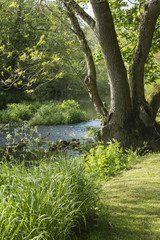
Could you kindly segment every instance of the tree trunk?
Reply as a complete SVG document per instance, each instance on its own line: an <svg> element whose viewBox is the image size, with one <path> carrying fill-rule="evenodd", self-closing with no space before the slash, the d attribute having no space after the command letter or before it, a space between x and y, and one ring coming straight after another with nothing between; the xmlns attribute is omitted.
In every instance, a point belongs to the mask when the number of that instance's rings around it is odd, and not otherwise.
<svg viewBox="0 0 160 240"><path fill-rule="evenodd" d="M132 123L132 111L130 94L127 73L126 69L123 62L118 43L113 21L108 2L106 1L91 0L91 2L95 17L96 21L96 27L95 31L101 47L103 54L109 78L111 99L110 106L110 114L108 119L104 126L102 126L102 139L106 142L114 138L124 144L121 145L128 145L129 141L129 134Z"/></svg>
<svg viewBox="0 0 160 240"><path fill-rule="evenodd" d="M102 49L103 54L109 78L110 87L111 101L110 105L112 114L116 115L119 119L119 124L123 126L125 119L130 118L131 110L131 104L129 88L127 74L121 55L114 26L112 16L109 7L108 2L106 1L91 0L91 2L94 13L96 20L96 29L95 31Z"/></svg>
<svg viewBox="0 0 160 240"><path fill-rule="evenodd" d="M107 143L110 140L115 139L119 141L123 147L130 147L131 145L134 147L141 146L144 141L148 141L153 150L160 148L160 136L156 128L155 121L153 121L152 106L151 101L149 106L144 95L144 66L150 50L155 29L156 22L160 13L160 0L149 0L144 5L144 10L141 17L139 31L137 46L131 63L129 75L130 82L130 86L129 86L127 73L121 54L117 39L112 16L109 5L108 0L91 0L91 3L95 17L95 21L73 0L63 0L66 4L74 10L90 26L95 33L99 41L104 58L109 78L111 99L110 104L110 112L108 118L103 121L102 130L101 129L102 140ZM95 85L96 77L92 63L91 54L85 42L85 37L80 36L80 29L77 35L81 43L82 48L84 51L88 68L88 74L86 84L92 97L95 93L96 83ZM89 87L90 82L94 82L93 88Z"/></svg>
<svg viewBox="0 0 160 240"><path fill-rule="evenodd" d="M143 12L141 17L139 31L138 36L138 40L136 48L130 67L130 74L131 94L132 104L135 115L139 115L141 110L141 108L147 109L147 105L144 94L144 67L150 50L155 29L155 27L158 17L160 13L160 2L159 2L155 0L145 2ZM147 112L151 117L151 112L149 112L149 108L148 108Z"/></svg>
<svg viewBox="0 0 160 240"><path fill-rule="evenodd" d="M85 57L87 68L87 75L83 83L85 87L86 87L89 94L90 99L94 106L98 114L102 119L102 120L106 118L108 114L107 108L106 107L101 100L98 91L96 79L96 72L95 65L93 60L92 53L85 37L84 33L80 27L79 23L75 15L67 5L68 4L64 3L68 11L68 15L72 23L73 29L79 41L83 52Z"/></svg>

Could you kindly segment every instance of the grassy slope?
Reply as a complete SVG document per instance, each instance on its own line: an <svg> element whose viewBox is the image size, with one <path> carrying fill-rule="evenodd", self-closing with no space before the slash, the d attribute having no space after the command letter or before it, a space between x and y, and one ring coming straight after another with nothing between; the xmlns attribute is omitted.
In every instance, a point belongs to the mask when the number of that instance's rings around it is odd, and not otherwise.
<svg viewBox="0 0 160 240"><path fill-rule="evenodd" d="M94 227L90 234L85 237L85 240L160 240L160 155L156 154L143 159L139 164L135 165L133 169L123 173L123 175L114 178L107 182L103 184L102 201L102 212L100 214L98 225Z"/></svg>

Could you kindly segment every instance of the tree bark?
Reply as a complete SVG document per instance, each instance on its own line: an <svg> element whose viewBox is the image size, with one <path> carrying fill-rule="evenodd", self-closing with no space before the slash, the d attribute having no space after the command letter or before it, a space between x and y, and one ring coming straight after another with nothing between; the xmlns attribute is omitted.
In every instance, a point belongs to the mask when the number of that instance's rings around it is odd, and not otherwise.
<svg viewBox="0 0 160 240"><path fill-rule="evenodd" d="M96 71L95 66L90 48L85 37L84 33L81 28L77 19L75 15L67 4L65 2L65 5L68 11L68 15L71 21L74 31L75 35L76 34L81 46L83 52L85 57L87 68L87 76L85 77L84 84L86 87L88 91L90 99L94 106L99 116L100 116L103 122L106 117L107 117L108 113L106 106L104 105L99 96L96 79Z"/></svg>
<svg viewBox="0 0 160 240"><path fill-rule="evenodd" d="M131 103L129 87L128 83L127 72L123 62L119 47L112 17L109 6L108 1L91 0L91 3L96 20L96 24L95 31L102 49L103 54L109 78L110 86L111 101L110 103L112 115L112 121L113 119L113 114L116 122L123 128L126 120L130 118L132 110L131 109Z"/></svg>
<svg viewBox="0 0 160 240"><path fill-rule="evenodd" d="M130 76L131 94L132 104L135 115L139 115L140 113L140 108L144 106L147 106L144 94L144 67L150 50L157 20L159 16L160 12L160 0L150 0L145 3L144 6L143 12L140 21L140 25L139 29L138 40L136 48L130 67Z"/></svg>
<svg viewBox="0 0 160 240"><path fill-rule="evenodd" d="M147 100L152 110L152 120L154 121L157 115L157 113L160 107L160 84L158 84L151 92L147 98Z"/></svg>

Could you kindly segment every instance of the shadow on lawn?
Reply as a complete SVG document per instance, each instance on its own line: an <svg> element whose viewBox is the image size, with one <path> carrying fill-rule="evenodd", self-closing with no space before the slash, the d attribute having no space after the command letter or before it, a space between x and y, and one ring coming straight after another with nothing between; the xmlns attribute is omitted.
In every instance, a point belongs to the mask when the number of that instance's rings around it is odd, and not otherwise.
<svg viewBox="0 0 160 240"><path fill-rule="evenodd" d="M146 175L138 178L123 177L123 176L105 184L104 191L102 194L102 203L101 210L99 213L99 218L96 225L92 226L89 234L82 239L89 240L160 240L160 179L150 177L147 179Z"/></svg>
<svg viewBox="0 0 160 240"><path fill-rule="evenodd" d="M108 209L104 212L108 212L105 223L107 222L105 229L106 231L106 236L100 240L106 239L113 240L160 240L160 205L159 207L160 193L159 182L150 181L146 182L143 182L143 186L137 185L135 181L134 185L133 182L130 184L124 185L124 183L120 184L116 187L112 186L110 190L106 196L106 205L107 203L107 199L109 199L108 205ZM105 226L104 222L103 220L102 226Z"/></svg>

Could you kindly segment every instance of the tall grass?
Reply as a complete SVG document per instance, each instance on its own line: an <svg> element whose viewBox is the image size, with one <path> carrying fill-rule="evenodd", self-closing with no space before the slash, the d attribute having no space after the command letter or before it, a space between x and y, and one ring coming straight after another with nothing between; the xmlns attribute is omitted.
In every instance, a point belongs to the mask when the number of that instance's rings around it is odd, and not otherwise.
<svg viewBox="0 0 160 240"><path fill-rule="evenodd" d="M75 231L81 228L82 224L85 224L86 218L93 210L96 205L96 192L93 185L84 172L84 164L80 163L76 160L67 160L64 158L55 159L53 156L48 163L44 161L38 166L33 166L26 168L23 164L17 165L13 165L6 163L1 163L0 174L0 239L3 240L36 240L40 239L47 240L55 240L76 239Z"/></svg>

